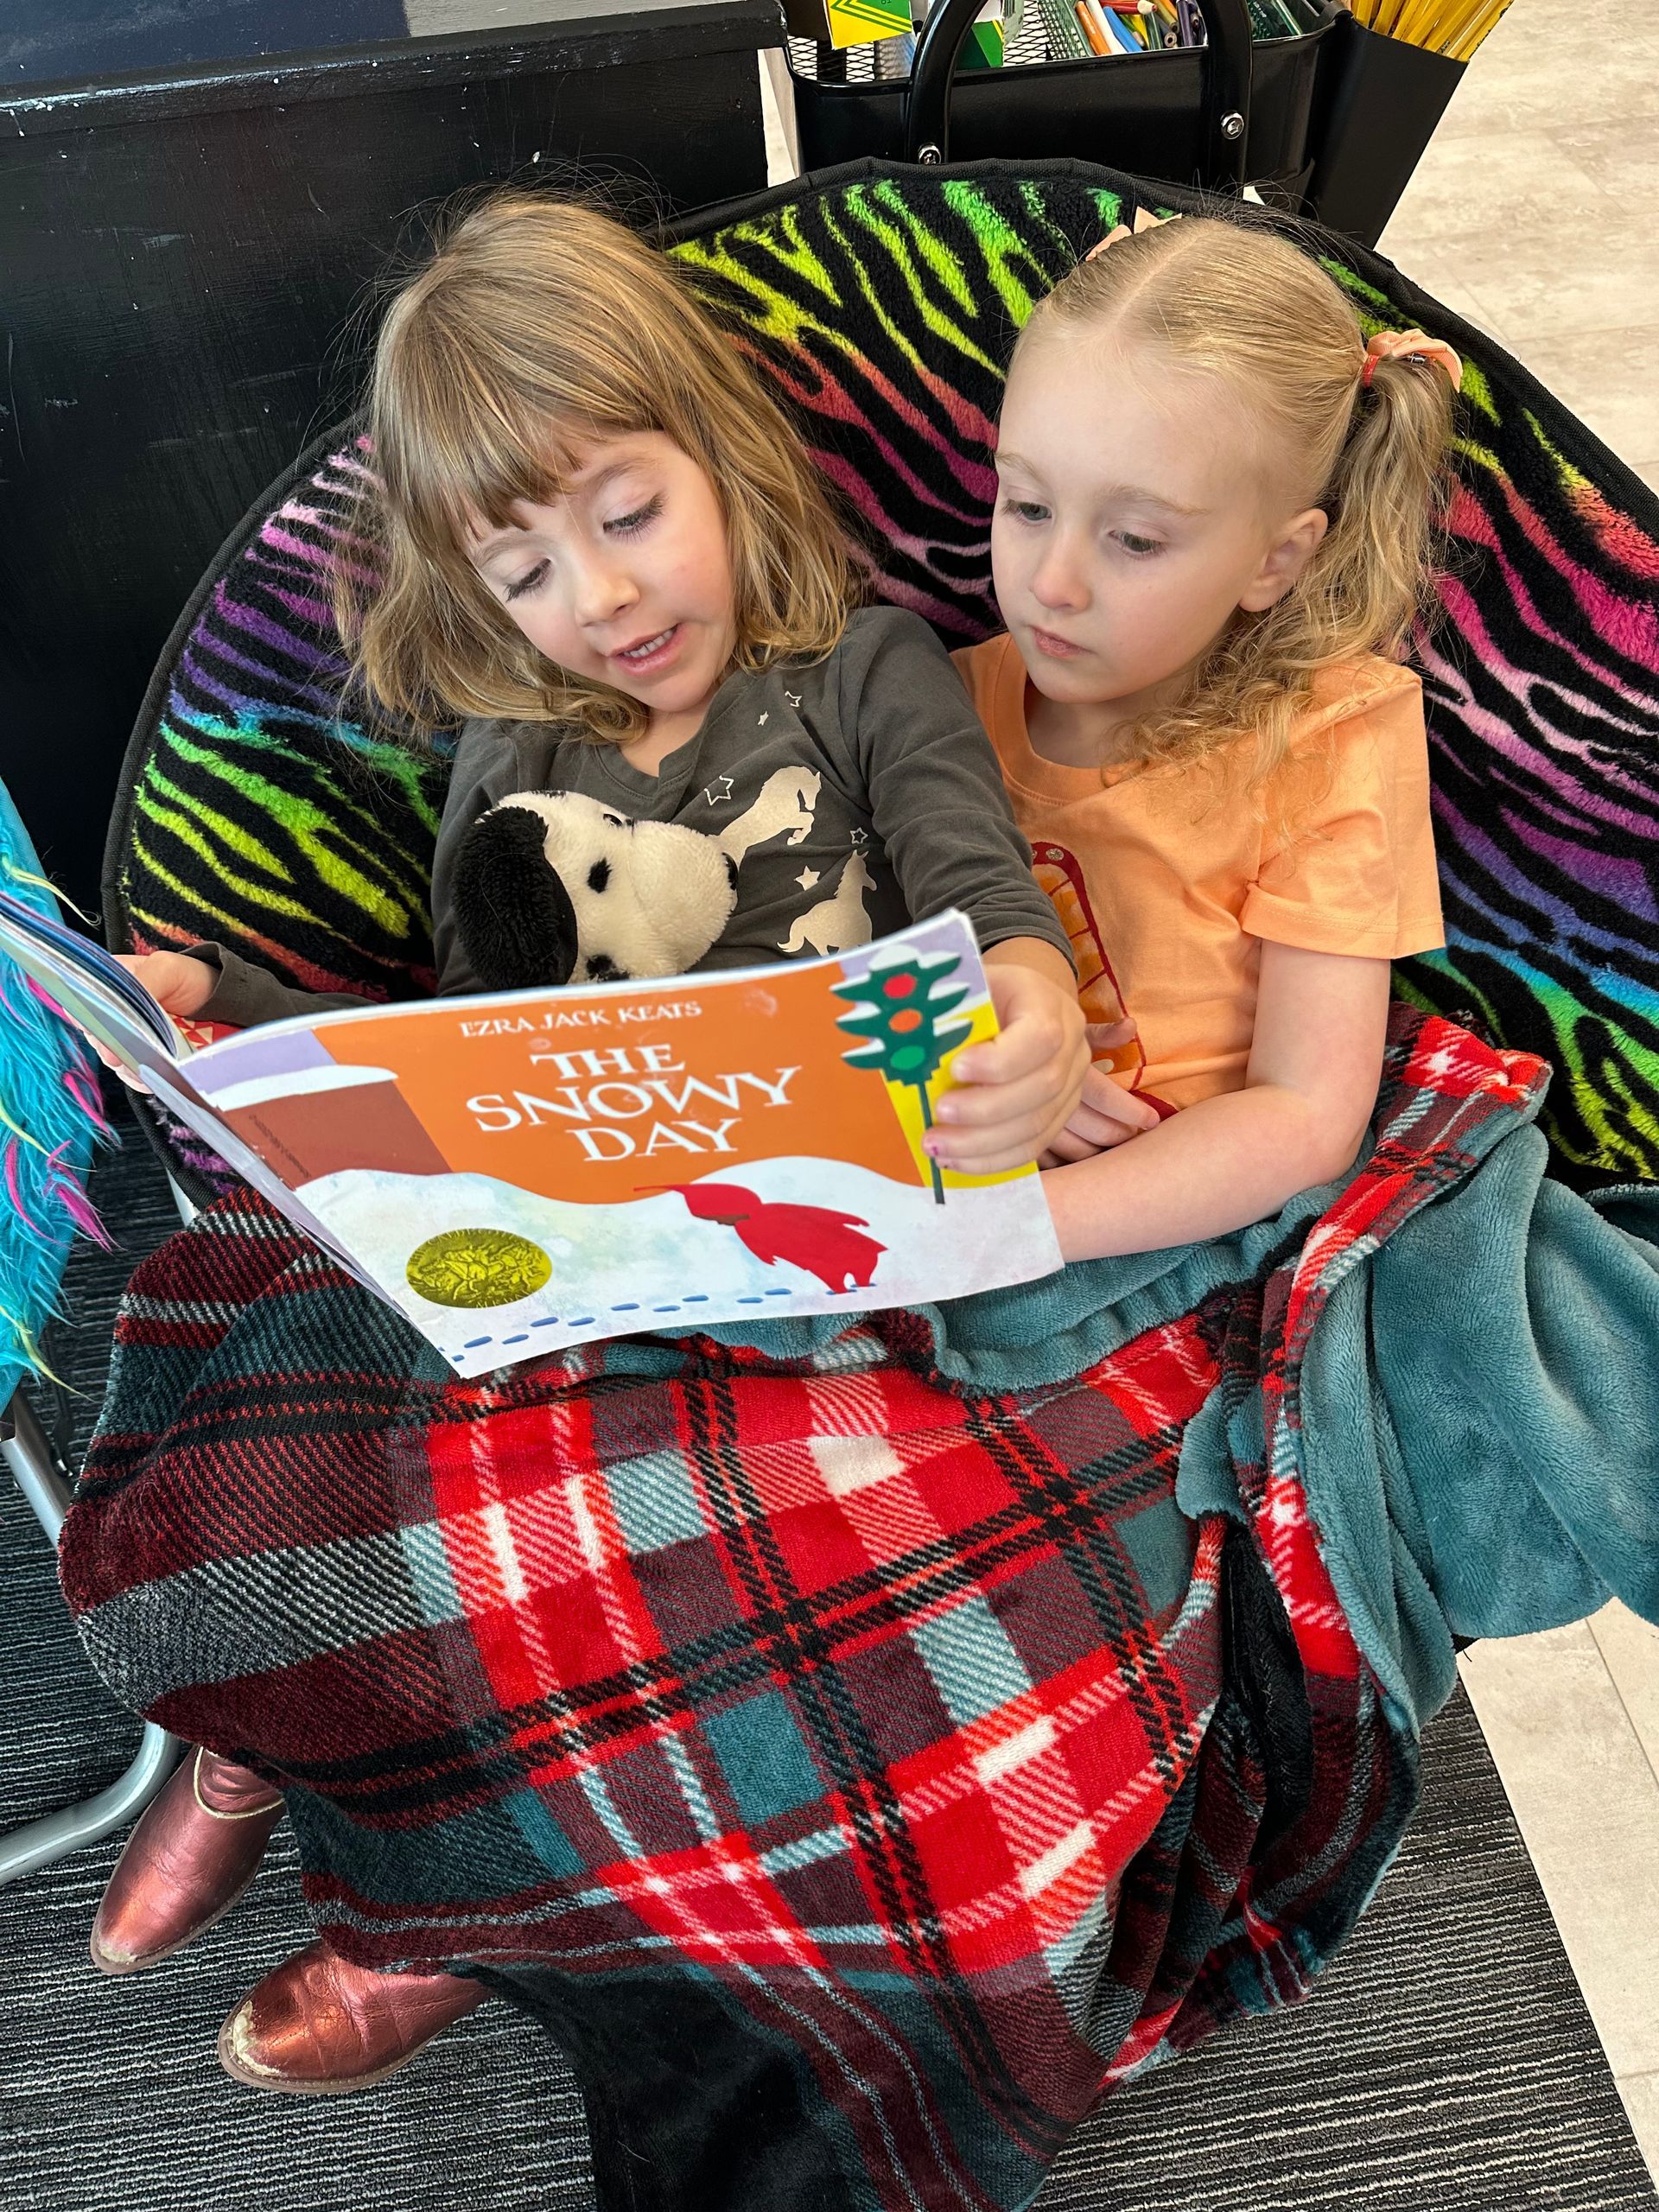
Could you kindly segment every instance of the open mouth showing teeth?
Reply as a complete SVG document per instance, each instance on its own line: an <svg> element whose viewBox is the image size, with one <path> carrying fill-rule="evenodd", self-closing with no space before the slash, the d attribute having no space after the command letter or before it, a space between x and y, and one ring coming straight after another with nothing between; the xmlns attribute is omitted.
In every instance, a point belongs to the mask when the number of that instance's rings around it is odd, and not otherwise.
<svg viewBox="0 0 1659 2212"><path fill-rule="evenodd" d="M666 644L674 633L674 625L657 636L617 653L615 658L626 661L639 661L649 657Z"/></svg>

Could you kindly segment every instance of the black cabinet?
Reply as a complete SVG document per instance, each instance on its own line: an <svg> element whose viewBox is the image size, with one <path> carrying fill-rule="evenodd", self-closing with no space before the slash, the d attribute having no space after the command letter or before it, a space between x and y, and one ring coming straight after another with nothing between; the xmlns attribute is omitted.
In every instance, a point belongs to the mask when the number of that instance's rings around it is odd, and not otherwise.
<svg viewBox="0 0 1659 2212"><path fill-rule="evenodd" d="M421 213L469 183L551 175L614 184L641 218L741 194L766 181L756 52L781 36L773 0L628 0L601 13L595 0L428 0L425 21L535 15L530 28L493 28L20 94L0 111L0 771L58 880L89 906L118 767L153 663L197 579L245 507L305 442L352 404L372 325L365 290L400 246L418 247Z"/></svg>

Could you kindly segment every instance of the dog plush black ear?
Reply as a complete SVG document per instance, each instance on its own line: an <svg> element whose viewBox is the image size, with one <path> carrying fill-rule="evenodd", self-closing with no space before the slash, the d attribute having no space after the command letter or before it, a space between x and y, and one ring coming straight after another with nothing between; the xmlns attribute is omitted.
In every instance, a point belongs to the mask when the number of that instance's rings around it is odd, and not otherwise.
<svg viewBox="0 0 1659 2212"><path fill-rule="evenodd" d="M499 990L561 986L569 980L577 957L578 938L575 910L563 885L545 856L546 826L537 815L521 806L502 805L483 815L468 830L457 849L454 878L455 918L460 941L484 989Z"/></svg>

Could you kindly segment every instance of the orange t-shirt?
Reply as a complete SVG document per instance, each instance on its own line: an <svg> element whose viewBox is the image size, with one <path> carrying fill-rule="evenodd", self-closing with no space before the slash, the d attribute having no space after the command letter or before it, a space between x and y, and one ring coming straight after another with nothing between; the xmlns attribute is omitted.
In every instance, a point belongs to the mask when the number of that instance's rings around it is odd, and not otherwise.
<svg viewBox="0 0 1659 2212"><path fill-rule="evenodd" d="M1325 672L1279 766L1256 793L1248 791L1249 751L1230 747L1205 763L1147 770L1084 768L1048 761L1033 750L1027 728L1027 674L1012 639L1004 634L953 656L996 749L1018 821L1033 846L1036 871L1067 929L1078 966L1081 1000L1091 1022L1134 1017L1140 1043L1108 1056L1134 1087L1174 1108L1243 1085L1254 1026L1262 939L1346 956L1394 959L1444 943L1430 814L1427 749L1419 677L1408 669L1370 655Z"/></svg>

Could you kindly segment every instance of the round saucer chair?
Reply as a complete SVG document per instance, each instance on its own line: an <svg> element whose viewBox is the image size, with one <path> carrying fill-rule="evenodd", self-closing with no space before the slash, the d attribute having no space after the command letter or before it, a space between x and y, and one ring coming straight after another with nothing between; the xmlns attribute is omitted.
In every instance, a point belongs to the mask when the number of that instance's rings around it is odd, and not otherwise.
<svg viewBox="0 0 1659 2212"><path fill-rule="evenodd" d="M1556 1071L1545 1117L1559 1173L1580 1184L1659 1178L1659 501L1518 364L1378 257L1332 234L1300 232L1352 295L1369 327L1419 323L1455 343L1465 360L1449 571L1415 650L1427 689L1447 947L1400 968L1400 994L1550 1061ZM105 907L111 944L149 948L218 937L296 982L398 999L432 987L426 883L446 772L442 756L415 759L341 709L342 664L325 577L365 456L353 438L322 437L238 527L185 613L156 672L129 753L107 849ZM1104 230L1137 211L1195 208L1190 195L1076 163L981 164L956 170L867 162L808 179L701 217L671 242L697 287L792 409L862 538L876 594L920 612L953 646L997 627L988 564L992 433L1009 345L1032 305ZM167 1140L186 1185L202 1194L223 1171L178 1130Z"/></svg>

